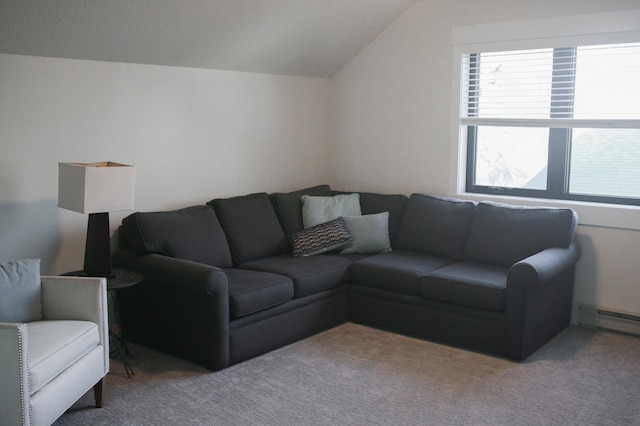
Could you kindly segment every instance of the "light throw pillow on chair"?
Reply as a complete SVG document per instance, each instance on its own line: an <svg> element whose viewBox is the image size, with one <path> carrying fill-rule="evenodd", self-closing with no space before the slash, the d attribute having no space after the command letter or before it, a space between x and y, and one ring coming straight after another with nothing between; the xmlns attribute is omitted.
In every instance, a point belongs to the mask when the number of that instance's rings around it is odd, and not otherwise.
<svg viewBox="0 0 640 426"><path fill-rule="evenodd" d="M358 216L344 216L343 219L347 228L354 238L340 253L343 254L371 254L391 251L389 232L389 212L382 212L382 213Z"/></svg>
<svg viewBox="0 0 640 426"><path fill-rule="evenodd" d="M6 322L21 323L25 322L38 321L42 319L41 293L40 262L38 258L0 263L0 322Z"/></svg>
<svg viewBox="0 0 640 426"><path fill-rule="evenodd" d="M344 216L357 216L361 215L360 197L357 192L352 194L343 194L332 196L311 196L305 195L301 196L303 223L305 229L313 226L331 221Z"/></svg>

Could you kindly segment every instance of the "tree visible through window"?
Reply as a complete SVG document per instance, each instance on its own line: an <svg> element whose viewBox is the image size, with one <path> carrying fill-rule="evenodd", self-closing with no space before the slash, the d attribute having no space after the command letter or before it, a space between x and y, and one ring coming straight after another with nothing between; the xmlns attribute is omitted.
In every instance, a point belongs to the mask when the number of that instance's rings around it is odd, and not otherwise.
<svg viewBox="0 0 640 426"><path fill-rule="evenodd" d="M472 53L464 56L464 97L461 124L467 127L467 191L640 205L640 43L536 49L530 50Z"/></svg>

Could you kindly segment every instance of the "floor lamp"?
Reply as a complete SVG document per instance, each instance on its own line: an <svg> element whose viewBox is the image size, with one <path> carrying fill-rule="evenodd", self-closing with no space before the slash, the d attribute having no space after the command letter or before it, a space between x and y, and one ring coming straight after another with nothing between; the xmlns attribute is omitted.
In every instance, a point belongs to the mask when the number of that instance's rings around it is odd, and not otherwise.
<svg viewBox="0 0 640 426"><path fill-rule="evenodd" d="M88 221L83 272L85 276L112 277L109 218L109 212L134 209L135 167L128 165L110 162L98 163L59 163L58 207L90 215Z"/></svg>

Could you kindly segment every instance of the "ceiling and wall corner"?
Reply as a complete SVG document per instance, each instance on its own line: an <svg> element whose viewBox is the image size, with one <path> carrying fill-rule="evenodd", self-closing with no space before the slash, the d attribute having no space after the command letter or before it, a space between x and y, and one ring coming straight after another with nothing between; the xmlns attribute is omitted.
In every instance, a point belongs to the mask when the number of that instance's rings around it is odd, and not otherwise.
<svg viewBox="0 0 640 426"><path fill-rule="evenodd" d="M0 53L65 58L202 68L309 77L331 77L416 0L101 0L1 0L0 5Z"/></svg>

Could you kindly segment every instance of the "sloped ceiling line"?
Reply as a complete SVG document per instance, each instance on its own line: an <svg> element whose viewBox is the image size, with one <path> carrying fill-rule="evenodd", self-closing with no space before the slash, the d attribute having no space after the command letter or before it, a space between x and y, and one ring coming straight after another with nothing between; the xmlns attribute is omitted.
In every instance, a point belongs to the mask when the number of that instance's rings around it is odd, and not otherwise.
<svg viewBox="0 0 640 426"><path fill-rule="evenodd" d="M309 77L330 77L367 45L416 0L108 0L1 0L0 5L0 53L79 59L216 69Z"/></svg>

